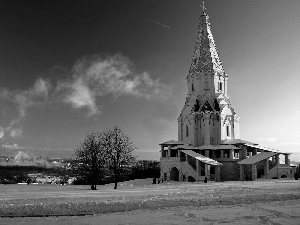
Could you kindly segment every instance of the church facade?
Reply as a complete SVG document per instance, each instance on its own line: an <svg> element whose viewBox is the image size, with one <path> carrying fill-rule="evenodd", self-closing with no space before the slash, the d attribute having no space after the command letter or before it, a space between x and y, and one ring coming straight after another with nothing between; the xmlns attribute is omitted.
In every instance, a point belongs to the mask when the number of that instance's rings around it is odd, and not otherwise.
<svg viewBox="0 0 300 225"><path fill-rule="evenodd" d="M228 75L226 74L219 56L212 34L208 15L204 13L199 17L198 35L190 69L186 78L187 82L188 92L183 108L178 118L178 141L173 140L161 143L161 177L165 180L190 181L197 181L206 179L218 181L225 180L239 180L250 179L254 180L259 177L268 178L274 178L289 177L293 176L293 168L290 167L289 160L289 154L276 151L262 147L257 144L246 141L240 139L240 118L236 113L230 102L228 94ZM280 164L279 159L280 154L285 155L284 164Z"/></svg>

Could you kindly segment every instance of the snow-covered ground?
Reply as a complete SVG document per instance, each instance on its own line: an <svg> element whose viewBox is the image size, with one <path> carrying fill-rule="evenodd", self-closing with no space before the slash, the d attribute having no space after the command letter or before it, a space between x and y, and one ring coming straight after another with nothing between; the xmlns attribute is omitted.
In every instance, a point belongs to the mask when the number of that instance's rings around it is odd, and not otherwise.
<svg viewBox="0 0 300 225"><path fill-rule="evenodd" d="M300 181L290 180L265 180L244 182L200 183L188 183L166 182L162 184L152 185L152 179L120 183L118 190L114 190L112 185L98 186L98 190L94 191L90 190L88 186L30 185L0 185L0 217L0 224L6 224L10 225L17 224L40 224L44 225L57 224L140 224L238 224L300 224ZM13 217L15 216L30 216L28 217Z"/></svg>

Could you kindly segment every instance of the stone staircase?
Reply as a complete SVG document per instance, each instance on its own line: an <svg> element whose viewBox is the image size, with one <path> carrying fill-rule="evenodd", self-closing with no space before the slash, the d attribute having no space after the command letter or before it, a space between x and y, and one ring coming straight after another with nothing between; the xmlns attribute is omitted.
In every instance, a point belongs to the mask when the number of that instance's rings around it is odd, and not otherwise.
<svg viewBox="0 0 300 225"><path fill-rule="evenodd" d="M289 178L290 176L290 165L288 164L280 164L273 167L273 168L269 170L268 179L277 178L279 179L283 177L281 176L286 176L286 178Z"/></svg>
<svg viewBox="0 0 300 225"><path fill-rule="evenodd" d="M188 171L188 174L194 178L196 180L200 179L199 178L197 174L196 167L196 162L195 164L190 162L186 162L188 161L184 162L183 166L184 166L185 171Z"/></svg>
<svg viewBox="0 0 300 225"><path fill-rule="evenodd" d="M196 171L196 161L194 160L190 160L192 161L187 161L190 166Z"/></svg>
<svg viewBox="0 0 300 225"><path fill-rule="evenodd" d="M278 179L278 165L273 166L275 167L271 167L273 168L269 170L268 179L273 179L271 178L277 177Z"/></svg>

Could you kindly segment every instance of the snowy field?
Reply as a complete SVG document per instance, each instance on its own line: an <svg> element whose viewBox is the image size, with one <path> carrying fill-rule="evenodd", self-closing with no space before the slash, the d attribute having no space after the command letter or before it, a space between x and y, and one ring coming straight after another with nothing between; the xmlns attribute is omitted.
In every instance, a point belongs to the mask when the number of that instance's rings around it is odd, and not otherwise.
<svg viewBox="0 0 300 225"><path fill-rule="evenodd" d="M26 225L37 224L48 225L69 224L141 224L145 225L152 224L274 224L300 224L300 181L290 180L264 180L244 182L229 182L189 183L169 182L153 185L151 179L124 182L119 184L119 189L114 190L113 185L97 186L98 190L92 191L86 186L34 185L0 185L0 225L22 224Z"/></svg>

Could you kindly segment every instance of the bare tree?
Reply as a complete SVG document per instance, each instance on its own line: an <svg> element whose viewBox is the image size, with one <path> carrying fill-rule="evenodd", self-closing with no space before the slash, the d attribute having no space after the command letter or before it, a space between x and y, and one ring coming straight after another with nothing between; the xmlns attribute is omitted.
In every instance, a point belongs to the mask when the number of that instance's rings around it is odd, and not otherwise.
<svg viewBox="0 0 300 225"><path fill-rule="evenodd" d="M91 133L86 136L85 140L76 147L75 151L76 161L77 161L76 172L80 174L84 179L88 181L89 184L91 184L91 190L95 190L98 182L103 178L106 167L106 154L105 149L101 148L101 144L99 139L99 135L95 134L96 133Z"/></svg>
<svg viewBox="0 0 300 225"><path fill-rule="evenodd" d="M123 131L120 127L116 126L111 129L105 131L100 134L101 146L106 151L108 156L107 161L109 165L109 168L113 175L115 184L114 189L117 189L117 184L120 180L120 179L123 174L132 164L135 160L134 151L135 147L130 139Z"/></svg>

